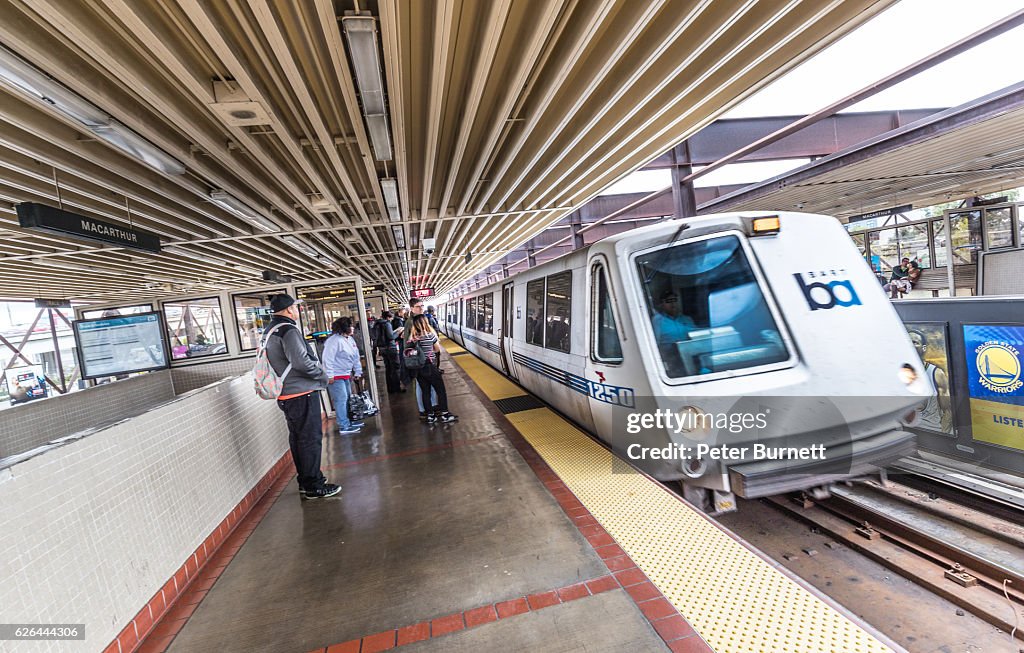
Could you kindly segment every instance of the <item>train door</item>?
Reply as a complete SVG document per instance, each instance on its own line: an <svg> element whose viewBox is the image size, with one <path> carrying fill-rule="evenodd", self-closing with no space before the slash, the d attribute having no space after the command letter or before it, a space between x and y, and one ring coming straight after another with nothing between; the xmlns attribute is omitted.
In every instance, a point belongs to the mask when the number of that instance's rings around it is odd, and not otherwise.
<svg viewBox="0 0 1024 653"><path fill-rule="evenodd" d="M464 321L463 317L464 309L464 299L456 299L454 305L455 321L452 330L452 334L458 336L456 341L460 346L464 346L465 342L462 331Z"/></svg>
<svg viewBox="0 0 1024 653"><path fill-rule="evenodd" d="M498 335L501 361L503 370L510 378L517 378L511 365L513 345L514 306L513 295L514 282L508 282L502 286L502 299L501 306L502 314L500 331Z"/></svg>

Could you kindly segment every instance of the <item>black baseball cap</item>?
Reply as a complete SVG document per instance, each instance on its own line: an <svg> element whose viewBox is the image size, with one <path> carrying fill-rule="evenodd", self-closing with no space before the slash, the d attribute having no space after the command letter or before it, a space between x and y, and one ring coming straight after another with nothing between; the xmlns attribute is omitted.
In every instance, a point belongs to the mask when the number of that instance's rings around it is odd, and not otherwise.
<svg viewBox="0 0 1024 653"><path fill-rule="evenodd" d="M295 304L303 303L301 299L298 300L287 294L278 294L271 297L270 306L272 312L276 313L284 310Z"/></svg>

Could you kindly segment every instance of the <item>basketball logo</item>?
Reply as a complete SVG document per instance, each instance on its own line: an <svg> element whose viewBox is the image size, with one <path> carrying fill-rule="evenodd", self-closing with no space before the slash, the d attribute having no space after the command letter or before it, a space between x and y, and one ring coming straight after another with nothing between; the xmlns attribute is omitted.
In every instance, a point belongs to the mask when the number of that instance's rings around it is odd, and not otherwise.
<svg viewBox="0 0 1024 653"><path fill-rule="evenodd" d="M1014 392L1024 384L1021 380L1021 363L1019 353L1015 348L1005 342L989 341L976 348L976 365L981 385L990 391L1002 394Z"/></svg>

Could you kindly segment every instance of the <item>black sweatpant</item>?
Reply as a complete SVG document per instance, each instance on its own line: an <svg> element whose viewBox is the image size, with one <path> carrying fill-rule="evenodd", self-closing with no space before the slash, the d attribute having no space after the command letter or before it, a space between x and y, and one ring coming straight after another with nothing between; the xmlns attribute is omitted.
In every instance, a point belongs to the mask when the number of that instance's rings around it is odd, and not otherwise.
<svg viewBox="0 0 1024 653"><path fill-rule="evenodd" d="M284 412L289 432L289 443L298 478L300 490L309 491L319 489L327 482L321 471L322 437L321 409L319 392L312 392L305 395L285 400L278 400L279 408Z"/></svg>
<svg viewBox="0 0 1024 653"><path fill-rule="evenodd" d="M436 366L432 363L428 361L423 367L419 369L416 375L416 380L419 384L423 399L424 405L427 413L441 413L448 412L448 408L446 390L443 377ZM431 397L431 388L436 392L437 400L437 405L430 405Z"/></svg>
<svg viewBox="0 0 1024 653"><path fill-rule="evenodd" d="M397 392L401 389L399 352L393 344L380 350L384 361L385 369L385 375L387 391L391 393Z"/></svg>

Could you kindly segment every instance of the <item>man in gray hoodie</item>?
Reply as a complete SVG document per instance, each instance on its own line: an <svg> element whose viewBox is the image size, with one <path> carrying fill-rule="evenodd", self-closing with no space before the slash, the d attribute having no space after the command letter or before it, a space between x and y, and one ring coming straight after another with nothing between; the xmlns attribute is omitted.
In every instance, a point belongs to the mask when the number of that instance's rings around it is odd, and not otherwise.
<svg viewBox="0 0 1024 653"><path fill-rule="evenodd" d="M271 335L266 345L268 360L276 373L284 376L282 391L278 399L278 406L284 412L289 432L289 443L298 478L301 499L316 499L338 495L341 490L340 486L328 482L320 470L322 447L321 405L319 391L327 387L329 377L317 357L314 350L305 340L297 324L299 316L298 305L300 301L286 294L272 296L270 304L274 316L266 331L280 325Z"/></svg>

